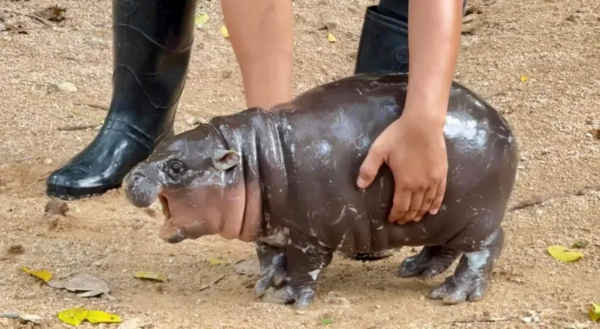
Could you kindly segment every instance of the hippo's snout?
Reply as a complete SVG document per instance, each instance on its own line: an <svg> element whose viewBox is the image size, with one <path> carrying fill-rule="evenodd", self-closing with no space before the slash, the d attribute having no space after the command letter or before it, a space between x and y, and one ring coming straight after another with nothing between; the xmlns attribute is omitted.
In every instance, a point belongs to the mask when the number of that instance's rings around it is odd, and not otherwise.
<svg viewBox="0 0 600 329"><path fill-rule="evenodd" d="M157 198L162 189L158 182L153 181L135 169L128 174L124 181L124 188L126 197L134 206L142 208L149 207Z"/></svg>

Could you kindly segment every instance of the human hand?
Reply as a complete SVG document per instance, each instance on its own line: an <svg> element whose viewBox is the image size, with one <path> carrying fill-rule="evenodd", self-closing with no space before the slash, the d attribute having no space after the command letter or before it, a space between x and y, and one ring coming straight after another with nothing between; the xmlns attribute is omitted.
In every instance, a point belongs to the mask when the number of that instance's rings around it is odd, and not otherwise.
<svg viewBox="0 0 600 329"><path fill-rule="evenodd" d="M361 165L357 185L361 188L367 188L374 180L381 165L385 162L390 168L393 174L395 183L395 189L392 208L388 220L403 224L412 220L419 221L428 211L432 214L436 214L441 206L445 192L448 168L446 146L443 131L443 125L432 124L437 118L425 118L426 114L419 113L418 111L404 111L403 115L384 130L382 134L373 142L365 159Z"/></svg>

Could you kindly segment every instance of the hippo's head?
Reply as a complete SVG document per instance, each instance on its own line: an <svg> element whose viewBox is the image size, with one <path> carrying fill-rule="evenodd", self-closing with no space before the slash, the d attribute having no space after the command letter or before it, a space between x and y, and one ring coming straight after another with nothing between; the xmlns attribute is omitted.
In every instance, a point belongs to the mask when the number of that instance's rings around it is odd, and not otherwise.
<svg viewBox="0 0 600 329"><path fill-rule="evenodd" d="M196 128L165 140L158 145L148 159L140 163L130 171L124 180L125 195L131 203L137 207L148 207L158 198L162 205L165 220L159 234L160 238L170 243L177 243L187 239L195 239L202 236L222 233L223 228L228 205L226 189L235 189L232 183L237 179L230 169L240 163L240 155L236 151L227 149L224 141L215 127L209 124L202 124Z"/></svg>

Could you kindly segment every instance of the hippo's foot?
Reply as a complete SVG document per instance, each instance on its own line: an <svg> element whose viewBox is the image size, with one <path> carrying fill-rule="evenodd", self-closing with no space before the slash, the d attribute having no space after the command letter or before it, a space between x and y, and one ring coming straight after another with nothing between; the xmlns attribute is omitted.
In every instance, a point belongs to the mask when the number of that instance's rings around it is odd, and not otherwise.
<svg viewBox="0 0 600 329"><path fill-rule="evenodd" d="M433 290L429 296L433 299L442 299L445 304L457 304L465 301L474 302L482 299L488 285L495 262L500 255L503 245L503 241L504 235L502 229L499 228L483 242L480 250L476 251L465 252L461 258L458 266L453 276L448 277L444 282Z"/></svg>
<svg viewBox="0 0 600 329"><path fill-rule="evenodd" d="M261 277L256 283L254 288L257 296L263 296L267 291L271 287L279 288L284 282L286 278L286 261L285 250L261 242L257 242L255 245L256 252L259 260L261 272Z"/></svg>
<svg viewBox="0 0 600 329"><path fill-rule="evenodd" d="M289 304L294 303L293 308L300 309L308 307L312 302L316 293L318 278L321 271L329 265L333 257L333 250L319 244L317 240L308 236L290 233L291 243L286 249L287 266L288 278L281 289L268 294L264 297L263 301L280 304Z"/></svg>
<svg viewBox="0 0 600 329"><path fill-rule="evenodd" d="M419 254L406 258L401 264L398 271L398 275L403 278L418 277L425 279L429 279L437 275L446 271L459 256L461 252L442 246L425 246Z"/></svg>

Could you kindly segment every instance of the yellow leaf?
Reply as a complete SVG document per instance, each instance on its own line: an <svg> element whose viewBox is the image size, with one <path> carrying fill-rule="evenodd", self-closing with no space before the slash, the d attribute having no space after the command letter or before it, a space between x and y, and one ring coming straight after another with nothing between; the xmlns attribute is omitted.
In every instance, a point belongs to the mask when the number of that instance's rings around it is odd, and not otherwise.
<svg viewBox="0 0 600 329"><path fill-rule="evenodd" d="M145 279L157 281L166 282L167 281L167 277L164 273L160 272L155 273L155 272L140 271L135 273L135 277L141 279Z"/></svg>
<svg viewBox="0 0 600 329"><path fill-rule="evenodd" d="M80 325L86 317L88 312L86 309L82 308L72 308L74 309L70 309L64 310L58 313L58 318L63 322L71 325L76 326Z"/></svg>
<svg viewBox="0 0 600 329"><path fill-rule="evenodd" d="M215 265L219 265L223 263L223 260L222 260L218 258L211 257L209 260L210 265L217 266Z"/></svg>
<svg viewBox="0 0 600 329"><path fill-rule="evenodd" d="M529 79L529 77L525 75L524 75L520 77L520 81L523 82L527 82Z"/></svg>
<svg viewBox="0 0 600 329"><path fill-rule="evenodd" d="M118 323L122 322L121 318L117 315L106 313L102 311L96 310L89 310L86 315L85 319L91 323Z"/></svg>
<svg viewBox="0 0 600 329"><path fill-rule="evenodd" d="M195 16L195 25L198 26L198 27L203 25L209 21L209 16L205 13L201 13Z"/></svg>
<svg viewBox="0 0 600 329"><path fill-rule="evenodd" d="M588 312L589 310L589 316L592 321L596 321L600 320L600 303L597 303L593 302L589 307Z"/></svg>
<svg viewBox="0 0 600 329"><path fill-rule="evenodd" d="M330 43L334 43L337 42L337 41L334 35L328 31L327 34L327 39Z"/></svg>
<svg viewBox="0 0 600 329"><path fill-rule="evenodd" d="M223 37L228 38L229 38L229 35L227 27L223 25L221 28L221 33Z"/></svg>
<svg viewBox="0 0 600 329"><path fill-rule="evenodd" d="M583 252L570 250L562 246L555 245L548 247L548 253L553 257L558 260L565 262L572 262L580 259L584 256Z"/></svg>
<svg viewBox="0 0 600 329"><path fill-rule="evenodd" d="M34 276L39 278L45 282L49 282L52 277L52 275L49 271L45 270L31 270L24 267L23 266L22 270Z"/></svg>

